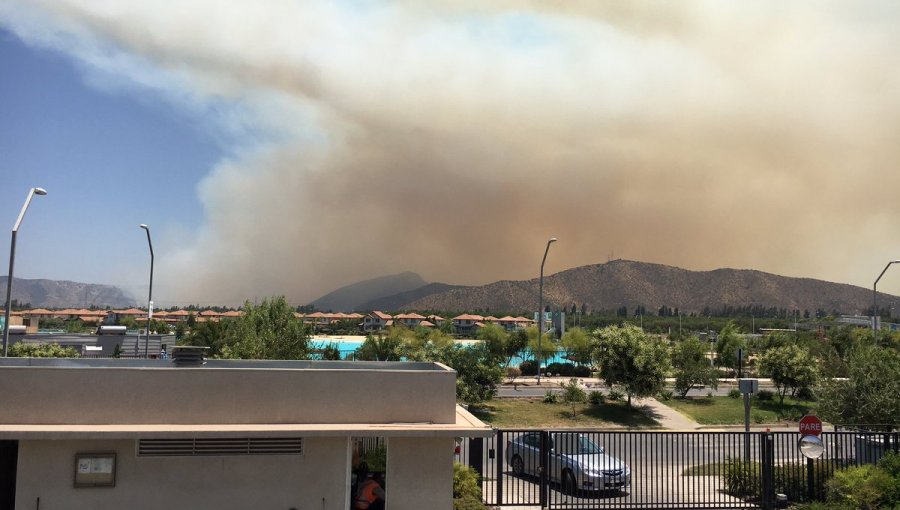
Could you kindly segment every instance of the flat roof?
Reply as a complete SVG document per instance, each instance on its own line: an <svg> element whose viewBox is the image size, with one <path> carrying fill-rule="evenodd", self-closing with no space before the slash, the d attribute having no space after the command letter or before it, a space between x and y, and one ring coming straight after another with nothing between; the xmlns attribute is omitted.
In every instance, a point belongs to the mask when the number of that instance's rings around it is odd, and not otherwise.
<svg viewBox="0 0 900 510"><path fill-rule="evenodd" d="M141 424L94 425L0 424L0 439L37 440L91 439L145 439L245 437L333 437L337 436L372 437L492 437L494 433L492 428L482 422L462 407L457 404L455 422L443 424L425 423L345 424Z"/></svg>
<svg viewBox="0 0 900 510"><path fill-rule="evenodd" d="M229 369L284 370L343 370L366 371L435 371L444 372L453 370L445 365L434 362L414 362L394 361L388 362L366 361L295 360L236 360L210 359L200 366L176 366L171 359L84 358L83 358L0 358L0 367L33 367L56 368L116 368L194 370Z"/></svg>

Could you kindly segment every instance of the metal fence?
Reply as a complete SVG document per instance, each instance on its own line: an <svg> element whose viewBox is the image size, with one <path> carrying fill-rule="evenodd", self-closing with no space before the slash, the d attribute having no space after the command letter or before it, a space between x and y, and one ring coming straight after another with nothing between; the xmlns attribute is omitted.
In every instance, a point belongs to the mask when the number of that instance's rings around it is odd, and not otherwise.
<svg viewBox="0 0 900 510"><path fill-rule="evenodd" d="M773 508L783 496L790 502L804 502L824 499L825 483L836 470L852 465L875 462L889 450L897 451L900 433L826 432L821 435L827 449L821 459L808 460L798 451L798 433L688 432L647 432L580 430L498 430L493 438L464 440L459 450L458 461L473 467L482 474L484 503L496 506L539 506L552 509L627 508L651 509L698 508Z"/></svg>

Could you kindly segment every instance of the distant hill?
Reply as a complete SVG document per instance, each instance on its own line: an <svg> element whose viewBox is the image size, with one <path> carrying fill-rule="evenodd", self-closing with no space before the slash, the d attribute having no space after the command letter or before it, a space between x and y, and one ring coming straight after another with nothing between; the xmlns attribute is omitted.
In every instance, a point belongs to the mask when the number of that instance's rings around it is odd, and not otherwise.
<svg viewBox="0 0 900 510"><path fill-rule="evenodd" d="M724 305L737 306L756 305L788 309L838 311L845 313L865 313L872 303L871 289L807 278L785 277L754 270L719 269L711 271L692 271L664 265L622 260L616 260L607 263L577 267L544 277L544 302L555 308L586 305L589 310L614 310L625 305L631 310L640 304L654 314L662 305L688 312L700 312L706 307L721 309ZM489 310L493 312L535 310L538 302L538 278L524 281L500 281L483 286L457 287L423 296L387 309L432 310ZM900 297L879 293L879 307L900 307Z"/></svg>
<svg viewBox="0 0 900 510"><path fill-rule="evenodd" d="M42 279L27 279L13 278L12 299L23 305L30 302L32 308L86 308L91 306L120 308L134 305L136 300L117 287L109 285ZM0 302L5 303L5 291L8 278L3 275L0 279L0 287L3 293L0 297Z"/></svg>
<svg viewBox="0 0 900 510"><path fill-rule="evenodd" d="M359 310L369 310L364 305L369 302L382 298L399 294L423 287L427 284L418 274L411 272L405 272L399 274L384 276L356 283L340 288L317 299L310 304L320 311L342 311L347 312Z"/></svg>
<svg viewBox="0 0 900 510"><path fill-rule="evenodd" d="M363 304L357 309L366 311L377 310L389 310L394 311L404 309L408 303L415 302L432 295L441 293L456 289L465 289L469 287L452 285L441 283L431 283L418 288L385 297L381 297Z"/></svg>

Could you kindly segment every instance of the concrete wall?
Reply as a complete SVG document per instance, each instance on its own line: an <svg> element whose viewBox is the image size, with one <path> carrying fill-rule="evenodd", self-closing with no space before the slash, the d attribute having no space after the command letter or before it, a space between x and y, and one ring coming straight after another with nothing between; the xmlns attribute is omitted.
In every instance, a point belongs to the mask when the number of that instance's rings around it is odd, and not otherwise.
<svg viewBox="0 0 900 510"><path fill-rule="evenodd" d="M387 441L386 510L452 510L453 455L455 442L453 438L391 438Z"/></svg>
<svg viewBox="0 0 900 510"><path fill-rule="evenodd" d="M17 510L35 509L39 497L41 510L80 508L102 509L196 509L209 508L218 510L241 509L299 509L346 510L349 506L349 443L346 437L305 439L303 455L222 456L218 457L136 457L135 442L130 440L102 441L20 441L19 448L16 505ZM110 452L117 452L116 486L109 488L73 488L75 453Z"/></svg>
<svg viewBox="0 0 900 510"><path fill-rule="evenodd" d="M0 366L0 377L5 387L16 389L6 393L0 411L0 424L176 424L387 423L453 423L455 419L455 372L450 370L326 369L164 368Z"/></svg>

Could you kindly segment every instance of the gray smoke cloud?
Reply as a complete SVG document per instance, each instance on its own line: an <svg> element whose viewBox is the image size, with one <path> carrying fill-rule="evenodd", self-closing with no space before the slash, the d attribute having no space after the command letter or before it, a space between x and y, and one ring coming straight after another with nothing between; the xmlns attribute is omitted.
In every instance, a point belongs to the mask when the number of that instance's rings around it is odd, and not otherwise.
<svg viewBox="0 0 900 510"><path fill-rule="evenodd" d="M162 4L132 1L100 2L69 0L33 4L13 25L18 33L104 67L111 77L124 70L119 58L101 58L110 49L151 64L145 75L128 78L188 105L215 100L240 104L239 115L221 121L237 132L253 132L197 186L207 221L177 252L163 253L160 290L180 302L229 303L280 293L300 304L343 284L410 269L435 282L474 283L535 277L546 238L558 237L547 272L617 257L695 268L739 267L869 286L885 262L900 255L899 190L900 70L898 63L900 8L895 2L785 4L781 2L601 3L594 1L542 2L381 2L279 1L248 3L196 0ZM885 281L880 288L897 293L900 283Z"/></svg>

